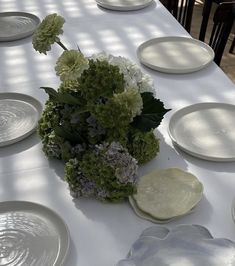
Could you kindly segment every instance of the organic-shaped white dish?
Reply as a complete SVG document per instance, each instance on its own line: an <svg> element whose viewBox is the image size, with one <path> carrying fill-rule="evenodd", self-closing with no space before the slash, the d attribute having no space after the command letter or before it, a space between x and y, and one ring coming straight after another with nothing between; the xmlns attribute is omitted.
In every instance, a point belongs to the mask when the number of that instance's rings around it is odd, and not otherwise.
<svg viewBox="0 0 235 266"><path fill-rule="evenodd" d="M185 215L193 212L193 209L186 213L182 215L177 216L170 219L164 219L160 220L153 217L149 214L144 212L140 209L139 208L136 203L133 197L130 196L129 198L129 202L132 208L136 214L138 216L143 219L150 221L154 223L160 224L169 223L169 222L178 218Z"/></svg>
<svg viewBox="0 0 235 266"><path fill-rule="evenodd" d="M139 238L132 246L126 259L119 261L116 266L235 266L235 243L230 240L220 238L215 240L210 233L205 227L198 225L180 225L170 229L159 225L148 228L141 234Z"/></svg>
<svg viewBox="0 0 235 266"><path fill-rule="evenodd" d="M203 186L195 176L189 173L177 168L168 168L170 169L157 170L150 173L146 175L141 177L137 185L137 193L133 195L133 199L134 198L139 209L157 219L158 220L166 220L175 217L183 215L189 212L200 200L202 196L203 192Z"/></svg>
<svg viewBox="0 0 235 266"><path fill-rule="evenodd" d="M0 203L0 265L15 266L28 266L32 265L39 266L60 266L64 265L64 261L68 251L70 239L69 238L69 233L67 227L61 218L53 211L41 205L32 202L18 201L7 201Z"/></svg>
<svg viewBox="0 0 235 266"><path fill-rule="evenodd" d="M38 121L42 112L42 107L41 103L34 98L30 96L24 94L16 93L0 93L0 147L12 144L21 140L33 133L36 129Z"/></svg>

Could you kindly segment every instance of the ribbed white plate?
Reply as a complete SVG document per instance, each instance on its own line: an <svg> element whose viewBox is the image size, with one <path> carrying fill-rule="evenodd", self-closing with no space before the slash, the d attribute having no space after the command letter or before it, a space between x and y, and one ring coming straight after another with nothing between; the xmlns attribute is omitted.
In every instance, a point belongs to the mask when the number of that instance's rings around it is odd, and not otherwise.
<svg viewBox="0 0 235 266"><path fill-rule="evenodd" d="M146 7L152 3L154 1L152 0L96 0L97 4L102 7L107 9L121 11L128 11L141 9Z"/></svg>
<svg viewBox="0 0 235 266"><path fill-rule="evenodd" d="M36 16L32 14L23 12L3 12L1 13L0 14L0 41L13 41L27 37L33 34L40 22L40 19Z"/></svg>
<svg viewBox="0 0 235 266"><path fill-rule="evenodd" d="M235 197L232 202L231 210L232 218L235 224Z"/></svg>
<svg viewBox="0 0 235 266"><path fill-rule="evenodd" d="M213 61L214 57L214 52L212 48L203 42L192 38L173 36L165 37L155 38L147 41L143 43L138 47L137 51L137 55L141 63L152 69L162 72L179 74L182 73L189 73L197 71L205 67Z"/></svg>
<svg viewBox="0 0 235 266"><path fill-rule="evenodd" d="M61 218L53 211L41 205L35 203L22 201L8 201L0 203L0 265L17 266L35 265L62 266L67 254L69 246L69 233L67 227Z"/></svg>
<svg viewBox="0 0 235 266"><path fill-rule="evenodd" d="M38 121L42 112L42 104L32 97L27 95L16 93L0 93L0 147L12 144L21 140L33 133L36 129Z"/></svg>
<svg viewBox="0 0 235 266"><path fill-rule="evenodd" d="M235 161L235 105L220 103L212 103L201 103L192 105L179 110L173 114L170 120L168 132L174 144L186 152L194 156L211 161Z"/></svg>

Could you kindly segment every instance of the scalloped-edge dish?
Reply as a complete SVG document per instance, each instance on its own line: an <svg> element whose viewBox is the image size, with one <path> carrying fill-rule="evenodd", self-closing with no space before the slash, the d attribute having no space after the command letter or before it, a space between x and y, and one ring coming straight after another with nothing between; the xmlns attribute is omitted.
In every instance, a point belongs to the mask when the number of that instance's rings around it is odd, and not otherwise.
<svg viewBox="0 0 235 266"><path fill-rule="evenodd" d="M196 206L201 199L203 194L203 186L201 182L197 178L197 177L190 173L177 168L167 168L169 169L156 170L146 175L142 176L139 180L137 184L137 193L133 195L133 197L139 209L145 213L146 213L158 220L166 220L170 219L187 214L190 210Z"/></svg>
<svg viewBox="0 0 235 266"><path fill-rule="evenodd" d="M6 146L17 142L22 140L31 134L36 130L38 121L41 115L42 111L42 106L40 102L34 98L28 95L17 93L0 93L0 147Z"/></svg>
<svg viewBox="0 0 235 266"><path fill-rule="evenodd" d="M97 4L102 7L106 9L108 9L118 11L132 11L142 9L148 6L154 2L154 0L96 0Z"/></svg>
<svg viewBox="0 0 235 266"><path fill-rule="evenodd" d="M144 212L140 209L138 207L133 197L129 196L129 202L136 215L143 219L153 222L153 223L162 224L168 223L176 219L191 213L195 210L193 209L192 209L188 212L182 215L180 215L170 219L160 220L153 217L147 213Z"/></svg>
<svg viewBox="0 0 235 266"><path fill-rule="evenodd" d="M200 103L188 106L177 111L171 116L168 129L169 135L173 143L181 149L189 154L199 158L211 161L235 161L235 105L223 103L209 102L207 103Z"/></svg>
<svg viewBox="0 0 235 266"><path fill-rule="evenodd" d="M214 52L212 48L208 45L198 40L188 37L172 36L167 37L162 37L151 39L143 43L138 47L137 51L137 55L141 63L150 68L156 70L160 72L178 74L182 74L194 72L200 70L209 65L213 61L214 57Z"/></svg>
<svg viewBox="0 0 235 266"><path fill-rule="evenodd" d="M0 41L13 41L21 39L29 36L32 35L37 28L40 23L40 19L35 15L30 13L22 12L1 12L0 15Z"/></svg>
<svg viewBox="0 0 235 266"><path fill-rule="evenodd" d="M208 229L200 225L178 225L170 229L159 225L155 225L144 230L137 241L135 241L128 254L126 259L119 261L116 266L150 266L154 265L161 266L192 266L190 265L199 266L228 266L235 265L235 243L230 240L222 238L213 238Z"/></svg>
<svg viewBox="0 0 235 266"><path fill-rule="evenodd" d="M59 215L50 209L42 205L36 203L24 201L8 201L0 203L0 237L1 241L0 250L0 265L47 265L60 266L64 263L69 247L70 240L69 233L66 225Z"/></svg>

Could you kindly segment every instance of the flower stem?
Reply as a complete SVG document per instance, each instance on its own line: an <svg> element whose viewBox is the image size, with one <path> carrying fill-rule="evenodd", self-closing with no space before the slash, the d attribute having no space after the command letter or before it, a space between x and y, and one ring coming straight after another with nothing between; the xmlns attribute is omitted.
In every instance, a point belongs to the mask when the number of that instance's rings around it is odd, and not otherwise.
<svg viewBox="0 0 235 266"><path fill-rule="evenodd" d="M64 50L68 50L64 45L64 44L59 41L57 41L57 44L61 46Z"/></svg>
<svg viewBox="0 0 235 266"><path fill-rule="evenodd" d="M77 44L77 48L80 53L82 53L80 48Z"/></svg>

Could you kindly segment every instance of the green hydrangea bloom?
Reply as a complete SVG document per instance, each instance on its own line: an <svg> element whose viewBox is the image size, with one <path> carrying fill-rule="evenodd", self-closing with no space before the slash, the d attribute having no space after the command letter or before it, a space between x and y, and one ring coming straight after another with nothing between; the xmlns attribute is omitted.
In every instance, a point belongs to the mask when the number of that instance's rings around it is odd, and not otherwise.
<svg viewBox="0 0 235 266"><path fill-rule="evenodd" d="M44 136L51 132L54 127L60 123L60 119L61 119L60 115L60 111L63 107L63 105L52 101L48 100L45 105L45 107L41 116L40 121L39 119L38 131L41 138L44 139Z"/></svg>
<svg viewBox="0 0 235 266"><path fill-rule="evenodd" d="M64 51L57 61L55 68L56 72L56 74L61 77L59 78L63 81L68 80L77 80L81 75L84 70L88 69L89 65L88 63L88 59L86 59L82 53L76 50L70 50L68 51Z"/></svg>
<svg viewBox="0 0 235 266"><path fill-rule="evenodd" d="M61 138L57 136L53 130L51 132L43 136L45 137L42 139L43 149L44 152L48 158L53 158L60 159L62 158L61 153L61 149L60 144L64 142L64 139Z"/></svg>
<svg viewBox="0 0 235 266"><path fill-rule="evenodd" d="M38 28L33 35L32 40L33 45L34 49L40 53L42 53L46 54L48 53L46 52L51 50L51 45L55 43L60 41L58 35L63 34L63 32L62 28L65 21L64 18L55 13L45 17L43 21L41 23Z"/></svg>
<svg viewBox="0 0 235 266"><path fill-rule="evenodd" d="M111 98L109 98L105 104L99 104L94 107L94 114L102 126L106 128L114 128L118 131L123 129L123 128L127 129L128 125L132 122L135 116L141 113L142 108L143 104L141 96L138 91L134 89L131 89L115 95Z"/></svg>
<svg viewBox="0 0 235 266"><path fill-rule="evenodd" d="M65 165L65 180L68 182L70 189L74 194L81 189L81 183L80 185L81 180L83 177L81 170L80 171L79 160L76 158L72 158L74 159L70 159ZM77 197L81 195L81 192L78 196L77 194L76 197Z"/></svg>
<svg viewBox="0 0 235 266"><path fill-rule="evenodd" d="M120 127L118 128L113 128L107 129L106 138L105 138L107 142L111 143L112 142L119 142L123 147L127 147L128 137L128 127Z"/></svg>
<svg viewBox="0 0 235 266"><path fill-rule="evenodd" d="M134 117L141 114L142 109L143 107L143 103L142 98L140 94L136 88L130 88L123 92L118 94L114 94L114 99L115 105L123 106L124 109L126 109L128 114L130 118L130 121L128 122L132 122Z"/></svg>
<svg viewBox="0 0 235 266"><path fill-rule="evenodd" d="M65 167L65 173L66 179L74 196L94 197L101 200L116 202L114 201L121 201L136 192L136 175L137 167L136 162L129 154L126 150L116 143L111 144L106 144L97 146L92 150L89 151L85 154L80 162L76 158L68 161Z"/></svg>
<svg viewBox="0 0 235 266"><path fill-rule="evenodd" d="M79 90L79 84L77 80L67 80L63 81L60 85L59 90L58 88L58 92L63 93L69 93L78 92Z"/></svg>
<svg viewBox="0 0 235 266"><path fill-rule="evenodd" d="M159 151L159 139L156 138L153 132L154 131L144 132L135 129L132 129L130 135L129 142L127 146L130 153L138 162L139 164L143 164L149 161L154 158Z"/></svg>
<svg viewBox="0 0 235 266"><path fill-rule="evenodd" d="M89 102L93 105L93 103L113 96L114 93L118 93L124 91L124 76L119 71L119 67L110 65L107 61L89 60L89 69L84 71L79 79L80 89L83 97Z"/></svg>

